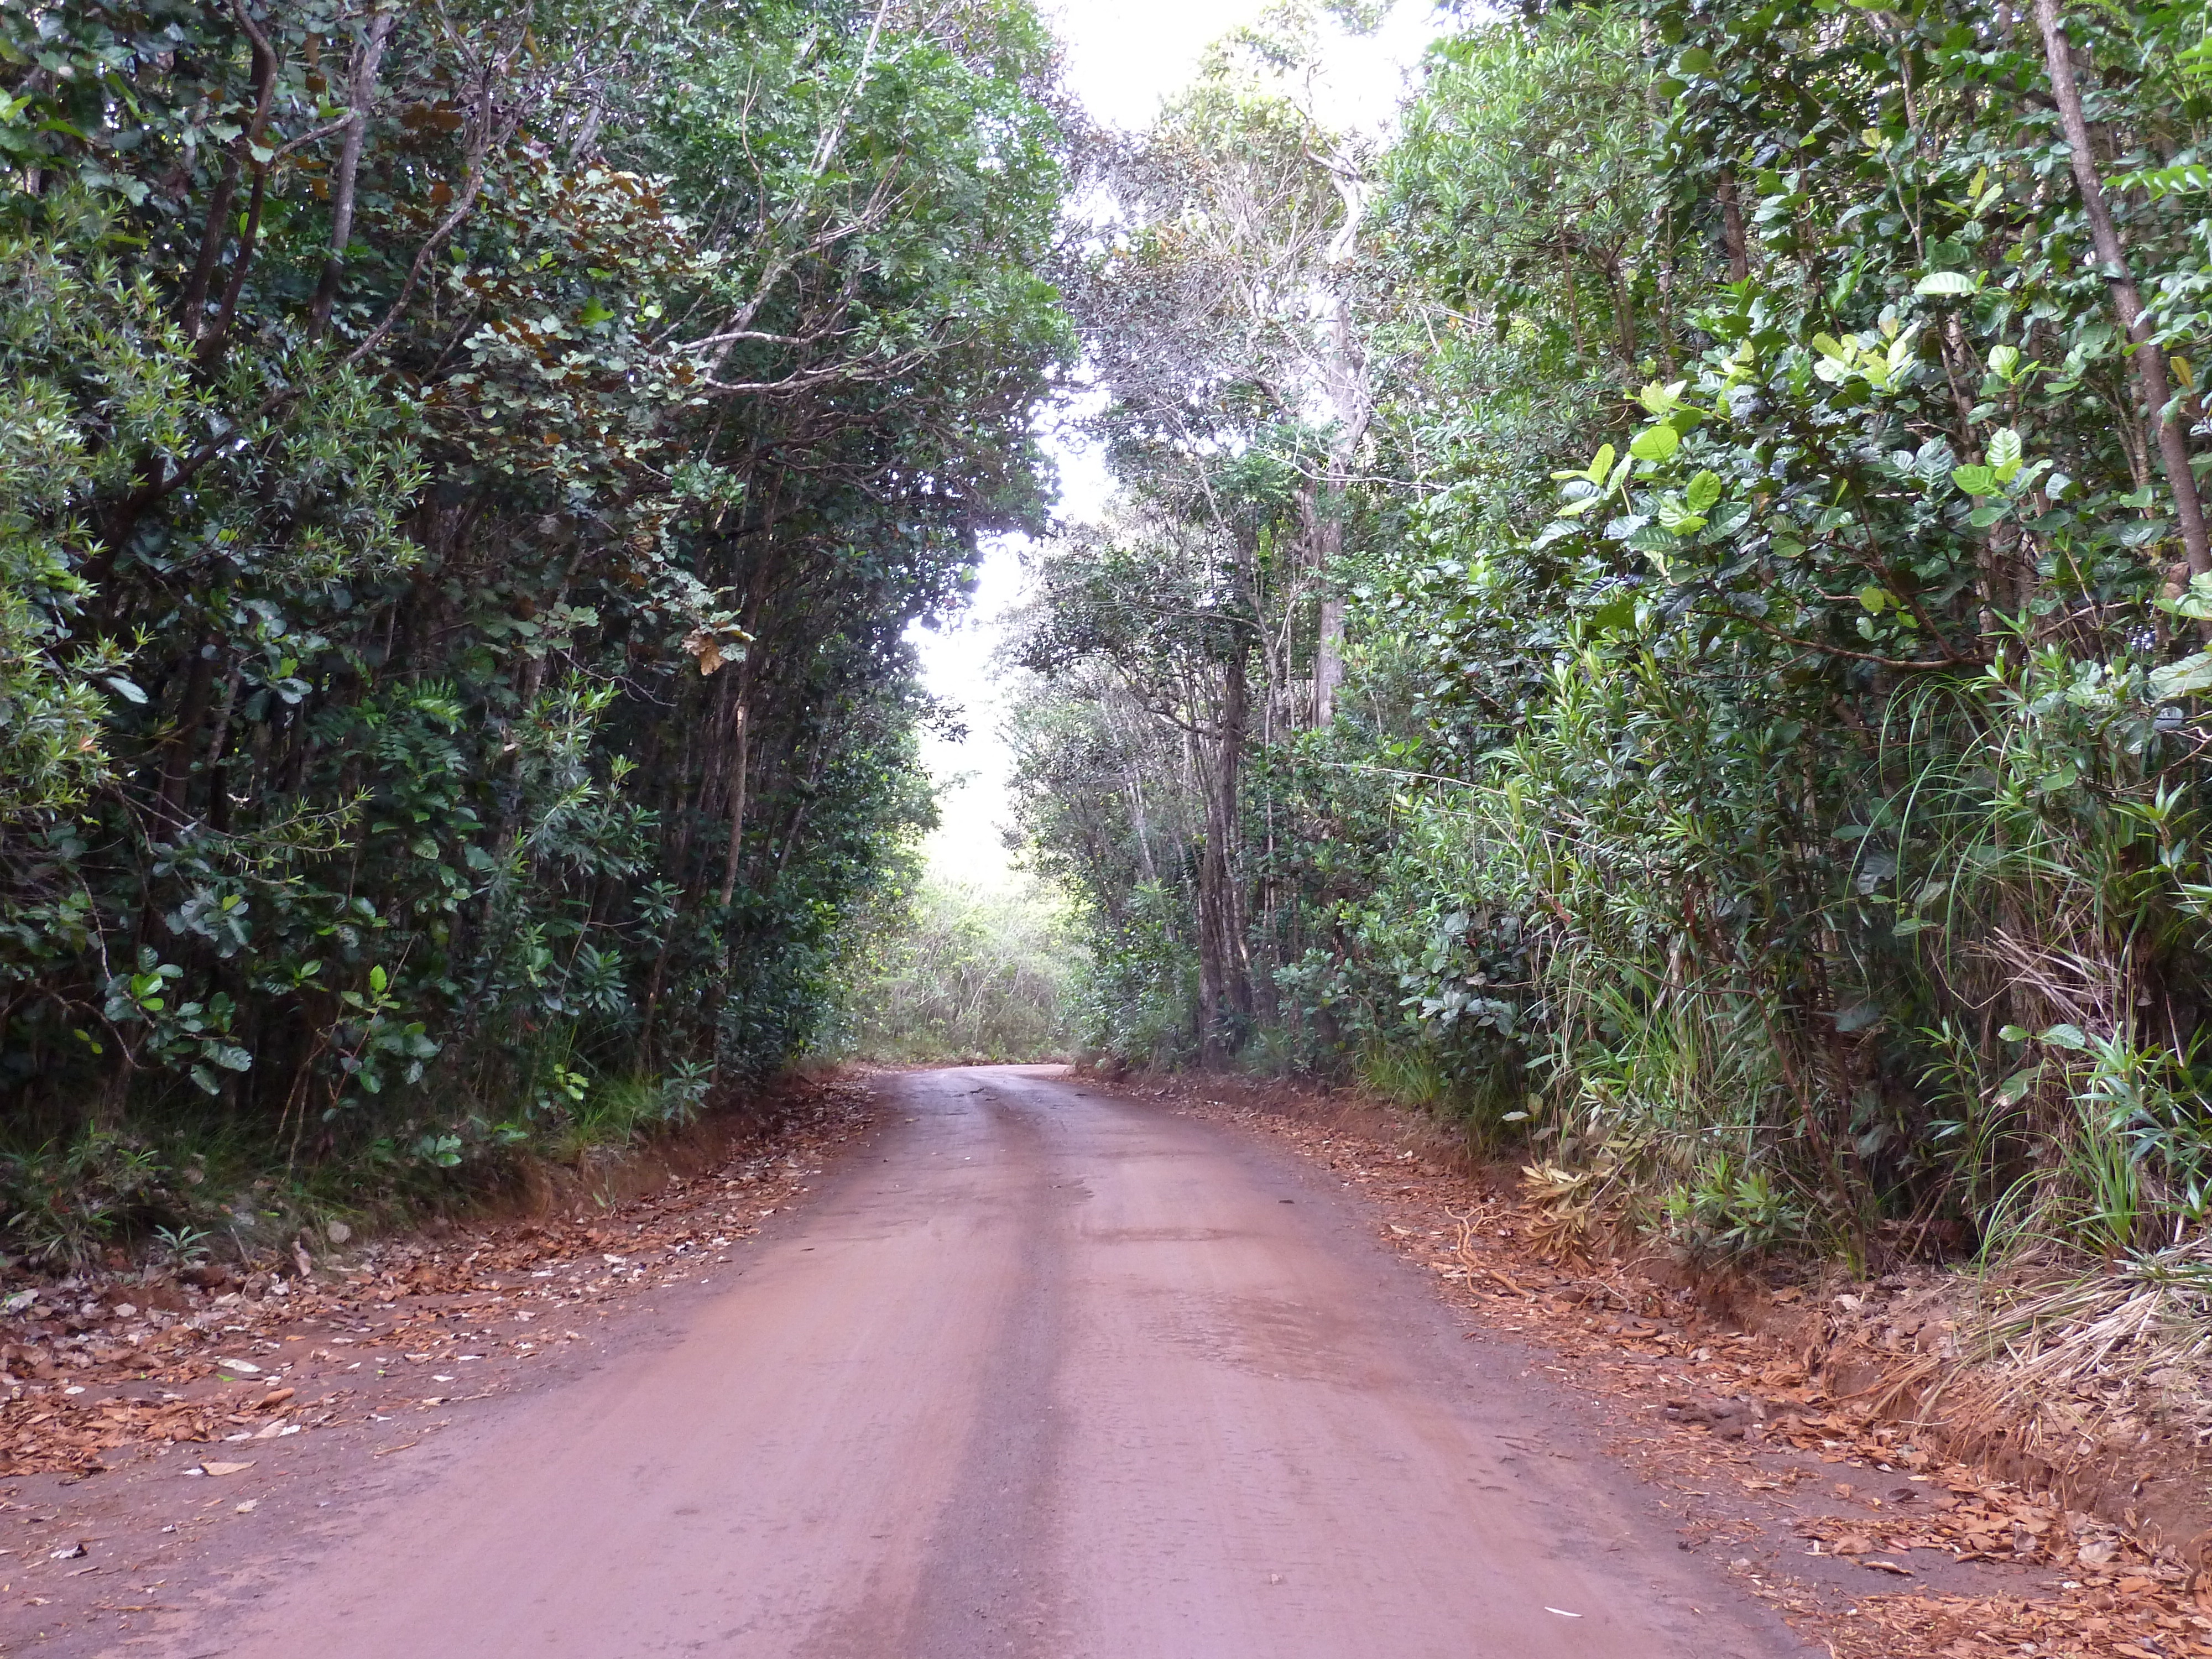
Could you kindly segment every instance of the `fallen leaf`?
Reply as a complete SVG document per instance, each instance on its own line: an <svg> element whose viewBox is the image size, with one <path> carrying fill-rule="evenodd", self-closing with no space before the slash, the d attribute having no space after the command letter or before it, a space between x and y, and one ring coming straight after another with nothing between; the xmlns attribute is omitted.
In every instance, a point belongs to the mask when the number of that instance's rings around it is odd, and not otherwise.
<svg viewBox="0 0 2212 1659"><path fill-rule="evenodd" d="M204 1473L210 1476L227 1476L240 1473L254 1466L252 1460L240 1462L208 1462L200 1466Z"/></svg>
<svg viewBox="0 0 2212 1659"><path fill-rule="evenodd" d="M262 1367L249 1361L233 1358L218 1358L216 1364L219 1368L235 1371L246 1376L256 1376L261 1374Z"/></svg>
<svg viewBox="0 0 2212 1659"><path fill-rule="evenodd" d="M1897 1563L1880 1559L1867 1559L1860 1561L1861 1566L1902 1577L1914 1576L1911 1570Z"/></svg>
<svg viewBox="0 0 2212 1659"><path fill-rule="evenodd" d="M50 1552L49 1559L56 1560L75 1559L82 1557L88 1553L81 1541L73 1543Z"/></svg>

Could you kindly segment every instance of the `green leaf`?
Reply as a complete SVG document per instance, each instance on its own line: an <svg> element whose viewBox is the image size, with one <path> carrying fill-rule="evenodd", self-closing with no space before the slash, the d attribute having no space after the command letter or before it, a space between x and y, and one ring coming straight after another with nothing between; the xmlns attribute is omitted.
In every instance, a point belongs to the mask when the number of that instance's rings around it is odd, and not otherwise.
<svg viewBox="0 0 2212 1659"><path fill-rule="evenodd" d="M2042 1032L2038 1040L2048 1045L2074 1051L2085 1051L2091 1046L2086 1034L2077 1026L2071 1024L2059 1024Z"/></svg>
<svg viewBox="0 0 2212 1659"><path fill-rule="evenodd" d="M104 683L131 703L143 705L149 702L147 694L132 681L121 675L106 676Z"/></svg>
<svg viewBox="0 0 2212 1659"><path fill-rule="evenodd" d="M1863 607L1871 613L1879 614L1893 603L1892 597L1886 590L1876 585L1870 584L1859 590L1856 596Z"/></svg>
<svg viewBox="0 0 2212 1659"><path fill-rule="evenodd" d="M1951 475L1954 483L1963 492L1972 496L1984 497L1997 495L2001 488L1996 476L1991 468L1984 465L1966 465L1954 468Z"/></svg>
<svg viewBox="0 0 2212 1659"><path fill-rule="evenodd" d="M2169 701L2212 690L2212 653L2197 653L2151 672L2148 682L2149 693L2155 701Z"/></svg>
<svg viewBox="0 0 2212 1659"><path fill-rule="evenodd" d="M1693 513L1704 514L1720 499L1723 490L1723 483L1717 474L1709 470L1701 471L1692 479L1686 491L1686 504Z"/></svg>
<svg viewBox="0 0 2212 1659"><path fill-rule="evenodd" d="M1680 447L1680 434L1671 425L1660 425L1650 428L1638 434L1630 446L1630 453L1635 459L1661 464L1672 458Z"/></svg>
<svg viewBox="0 0 2212 1659"><path fill-rule="evenodd" d="M1974 278L1959 271L1936 271L1923 276L1915 285L1915 294L1925 296L1954 296L1970 295L1979 291L1979 284Z"/></svg>
<svg viewBox="0 0 2212 1659"><path fill-rule="evenodd" d="M2000 482L2008 482L2019 471L2022 463L2022 444L2019 433L2008 427L1993 434L1988 448L1987 461Z"/></svg>
<svg viewBox="0 0 2212 1659"><path fill-rule="evenodd" d="M2179 595L2170 598L2161 597L2154 602L2160 609L2195 620L2212 620L2212 572L2192 576L2187 589Z"/></svg>
<svg viewBox="0 0 2212 1659"><path fill-rule="evenodd" d="M1636 611L1635 598L1632 592L1622 592L1608 599L1592 613L1592 623L1600 632L1610 634L1629 632L1634 628Z"/></svg>
<svg viewBox="0 0 2212 1659"><path fill-rule="evenodd" d="M1607 443L1601 447L1584 476L1592 482L1602 485L1613 465L1616 452L1613 444Z"/></svg>
<svg viewBox="0 0 2212 1659"><path fill-rule="evenodd" d="M388 976L385 969L380 963L371 967L368 977L369 985L373 993L380 996L386 991L388 984Z"/></svg>

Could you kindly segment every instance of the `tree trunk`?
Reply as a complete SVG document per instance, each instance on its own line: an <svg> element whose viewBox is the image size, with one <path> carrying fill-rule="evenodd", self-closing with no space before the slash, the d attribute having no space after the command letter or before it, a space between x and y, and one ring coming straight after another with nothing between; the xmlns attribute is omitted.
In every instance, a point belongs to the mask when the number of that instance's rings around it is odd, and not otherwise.
<svg viewBox="0 0 2212 1659"><path fill-rule="evenodd" d="M2190 465L2186 434L2179 424L2164 417L2170 391L2163 352L2151 337L2151 327L2128 264L2126 250L2110 214L2057 0L2036 0L2036 17L2043 38L2052 90L2070 152L2072 169L2117 317L2135 346L2133 358L2147 416L2154 428L2161 466L2166 478L2191 577L2212 571L2212 544L2208 538L2201 498Z"/></svg>
<svg viewBox="0 0 2212 1659"><path fill-rule="evenodd" d="M750 723L747 707L740 701L734 714L733 753L731 761L733 774L730 787L729 839L718 902L726 909L732 899L738 871L743 843L743 828L747 803Z"/></svg>
<svg viewBox="0 0 2212 1659"><path fill-rule="evenodd" d="M1317 619L1314 680L1314 717L1316 726L1326 726L1333 720L1336 694L1344 679L1343 651L1345 611L1342 597L1329 589L1330 568L1341 553L1344 511L1352 467L1371 416L1372 402L1364 356L1353 334L1349 297L1340 292L1335 297L1323 366L1324 386L1335 422L1328 453L1327 469L1311 532L1310 556L1315 574L1322 589Z"/></svg>
<svg viewBox="0 0 2212 1659"><path fill-rule="evenodd" d="M1224 671L1222 706L1213 732L1212 764L1203 769L1206 828L1200 860L1198 901L1200 968L1201 1064L1211 1067L1223 1063L1233 1049L1226 1028L1233 1021L1240 1029L1251 1011L1252 1001L1243 945L1239 846L1242 750L1249 720L1249 695L1243 650L1234 652Z"/></svg>
<svg viewBox="0 0 2212 1659"><path fill-rule="evenodd" d="M1721 209L1723 244L1731 282L1744 282L1750 276L1748 242L1734 173L1725 169L1720 173L1715 193Z"/></svg>
<svg viewBox="0 0 2212 1659"><path fill-rule="evenodd" d="M325 261L311 307L308 339L318 341L327 328L341 282L352 232L358 170L380 64L396 21L396 14L384 12L372 18L355 61L349 97L350 112L331 186L332 223Z"/></svg>

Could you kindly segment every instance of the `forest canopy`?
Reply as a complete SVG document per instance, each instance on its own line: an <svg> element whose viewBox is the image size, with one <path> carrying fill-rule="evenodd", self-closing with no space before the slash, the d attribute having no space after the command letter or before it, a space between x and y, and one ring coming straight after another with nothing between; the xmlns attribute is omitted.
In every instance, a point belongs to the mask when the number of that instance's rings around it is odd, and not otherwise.
<svg viewBox="0 0 2212 1659"><path fill-rule="evenodd" d="M2212 582L2203 500L2212 433L2200 392L2212 334L2212 40L2205 6L1632 1L1457 14L1386 143L1331 127L1310 95L1328 39L1321 13L1291 4L1223 44L1198 83L1110 159L1115 217L1073 293L1108 405L1097 422L1119 485L1113 514L1041 554L1017 732L1034 856L1085 898L1094 953L1091 1042L1139 1063L1229 1065L1363 1081L1518 1152L1571 1231L1620 1219L1665 1225L1692 1252L1834 1243L1864 1260L2032 1240L2106 1255L2194 1246L2212 1200L2206 733Z"/></svg>
<svg viewBox="0 0 2212 1659"><path fill-rule="evenodd" d="M2199 1249L2212 1197L2205 696L2212 694L2211 425L2201 393L2212 325L2212 24L2197 4L1989 7L1676 0L1446 11L1393 124L1334 125L1315 93L1338 41L1380 10L1288 0L1224 39L1143 132L1097 131L1064 94L1057 44L1024 2L78 0L0 11L0 1128L10 1247L59 1264L163 1229L255 1231L693 1112L823 1045L1060 1048L1069 1006L1100 1055L1353 1081L1440 1114L1528 1164L1567 1229L1660 1225L1692 1254L1836 1246L1866 1261L2039 1241L2118 1260ZM962 718L923 689L908 630L958 612L986 537L1035 537L1012 725L1028 862L1074 907L1052 927L914 878L933 805L918 739ZM1086 419L1116 487L1100 523L1054 523L1044 417Z"/></svg>
<svg viewBox="0 0 2212 1659"><path fill-rule="evenodd" d="M37 1254L70 1260L150 1224L261 1226L253 1206L200 1201L207 1160L322 1170L329 1201L484 1158L623 1100L629 1117L665 1121L806 1050L829 1012L858 917L933 809L915 743L932 719L904 630L960 605L982 534L1042 524L1047 496L1033 418L1074 347L1050 272L1069 151L1049 37L1021 0L933 5L568 0L73 0L0 11L0 1049L14 1234Z"/></svg>

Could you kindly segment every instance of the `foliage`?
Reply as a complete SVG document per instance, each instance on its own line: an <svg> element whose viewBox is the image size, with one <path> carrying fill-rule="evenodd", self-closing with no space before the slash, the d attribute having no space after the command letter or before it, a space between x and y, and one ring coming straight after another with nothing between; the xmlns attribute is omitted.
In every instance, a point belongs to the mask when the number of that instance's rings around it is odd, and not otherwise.
<svg viewBox="0 0 2212 1659"><path fill-rule="evenodd" d="M1069 345L1049 270L1066 155L1041 27L1020 0L928 9L771 0L757 4L185 4L183 0L100 0L0 11L0 1074L11 1141L67 1149L175 1132L238 1137L286 1166L449 1179L532 1137L566 1151L672 1117L805 1049L823 1031L852 926L932 811L915 754L926 700L902 630L960 602L979 535L1034 522L1042 496L1031 419ZM191 1207L115 1199L112 1229L207 1225ZM23 1236L58 1237L34 1194L70 1186L27 1151Z"/></svg>
<svg viewBox="0 0 2212 1659"><path fill-rule="evenodd" d="M1116 451L1127 508L1105 557L1075 544L1047 559L1025 763L1040 853L1089 898L1126 1031L1219 1023L1200 1007L1160 1013L1202 928L1190 879L1134 859L1136 779L1148 823L1177 823L1182 865L1228 866L1255 995L1221 1044L1265 1063L1357 1073L1495 1136L1522 1135L1592 1212L1625 1204L1706 1254L1826 1240L1860 1255L2041 1242L2119 1255L2194 1237L2207 1194L2204 709L2212 585L2197 479L2212 470L2198 372L2209 332L2203 5L2067 9L2054 40L2031 15L1965 7L1632 0L1464 23L1437 47L1358 222L1358 256L1313 293L1349 291L1373 403L1322 581L1245 586L1236 621L1252 641L1312 640L1328 594L1345 599L1346 685L1333 708L1299 713L1304 650L1252 651L1254 706L1287 712L1239 732L1233 802L1207 807L1205 780L1163 763L1191 707L1154 689L1221 659L1213 635L1147 633L1133 651L1086 621L1116 567L1180 622L1201 614L1159 572L1191 570L1159 449ZM1272 349L1243 349L1278 401L1239 398L1234 362L1185 376L1186 399L1207 409L1206 501L1245 502L1252 568L1297 537L1297 489L1231 493L1235 481L1311 476L1314 440L1277 411L1326 406L1326 378ZM1085 325L1114 340L1125 313L1091 295ZM1127 919L1142 913L1155 939L1140 975Z"/></svg>
<svg viewBox="0 0 2212 1659"><path fill-rule="evenodd" d="M1048 895L1033 889L998 892L927 875L899 896L907 914L884 918L875 943L859 963L842 1000L846 1034L838 1047L860 1059L896 1064L929 1061L1022 1061L1065 1058L1071 1048L1069 1010L1074 993L1066 921Z"/></svg>

